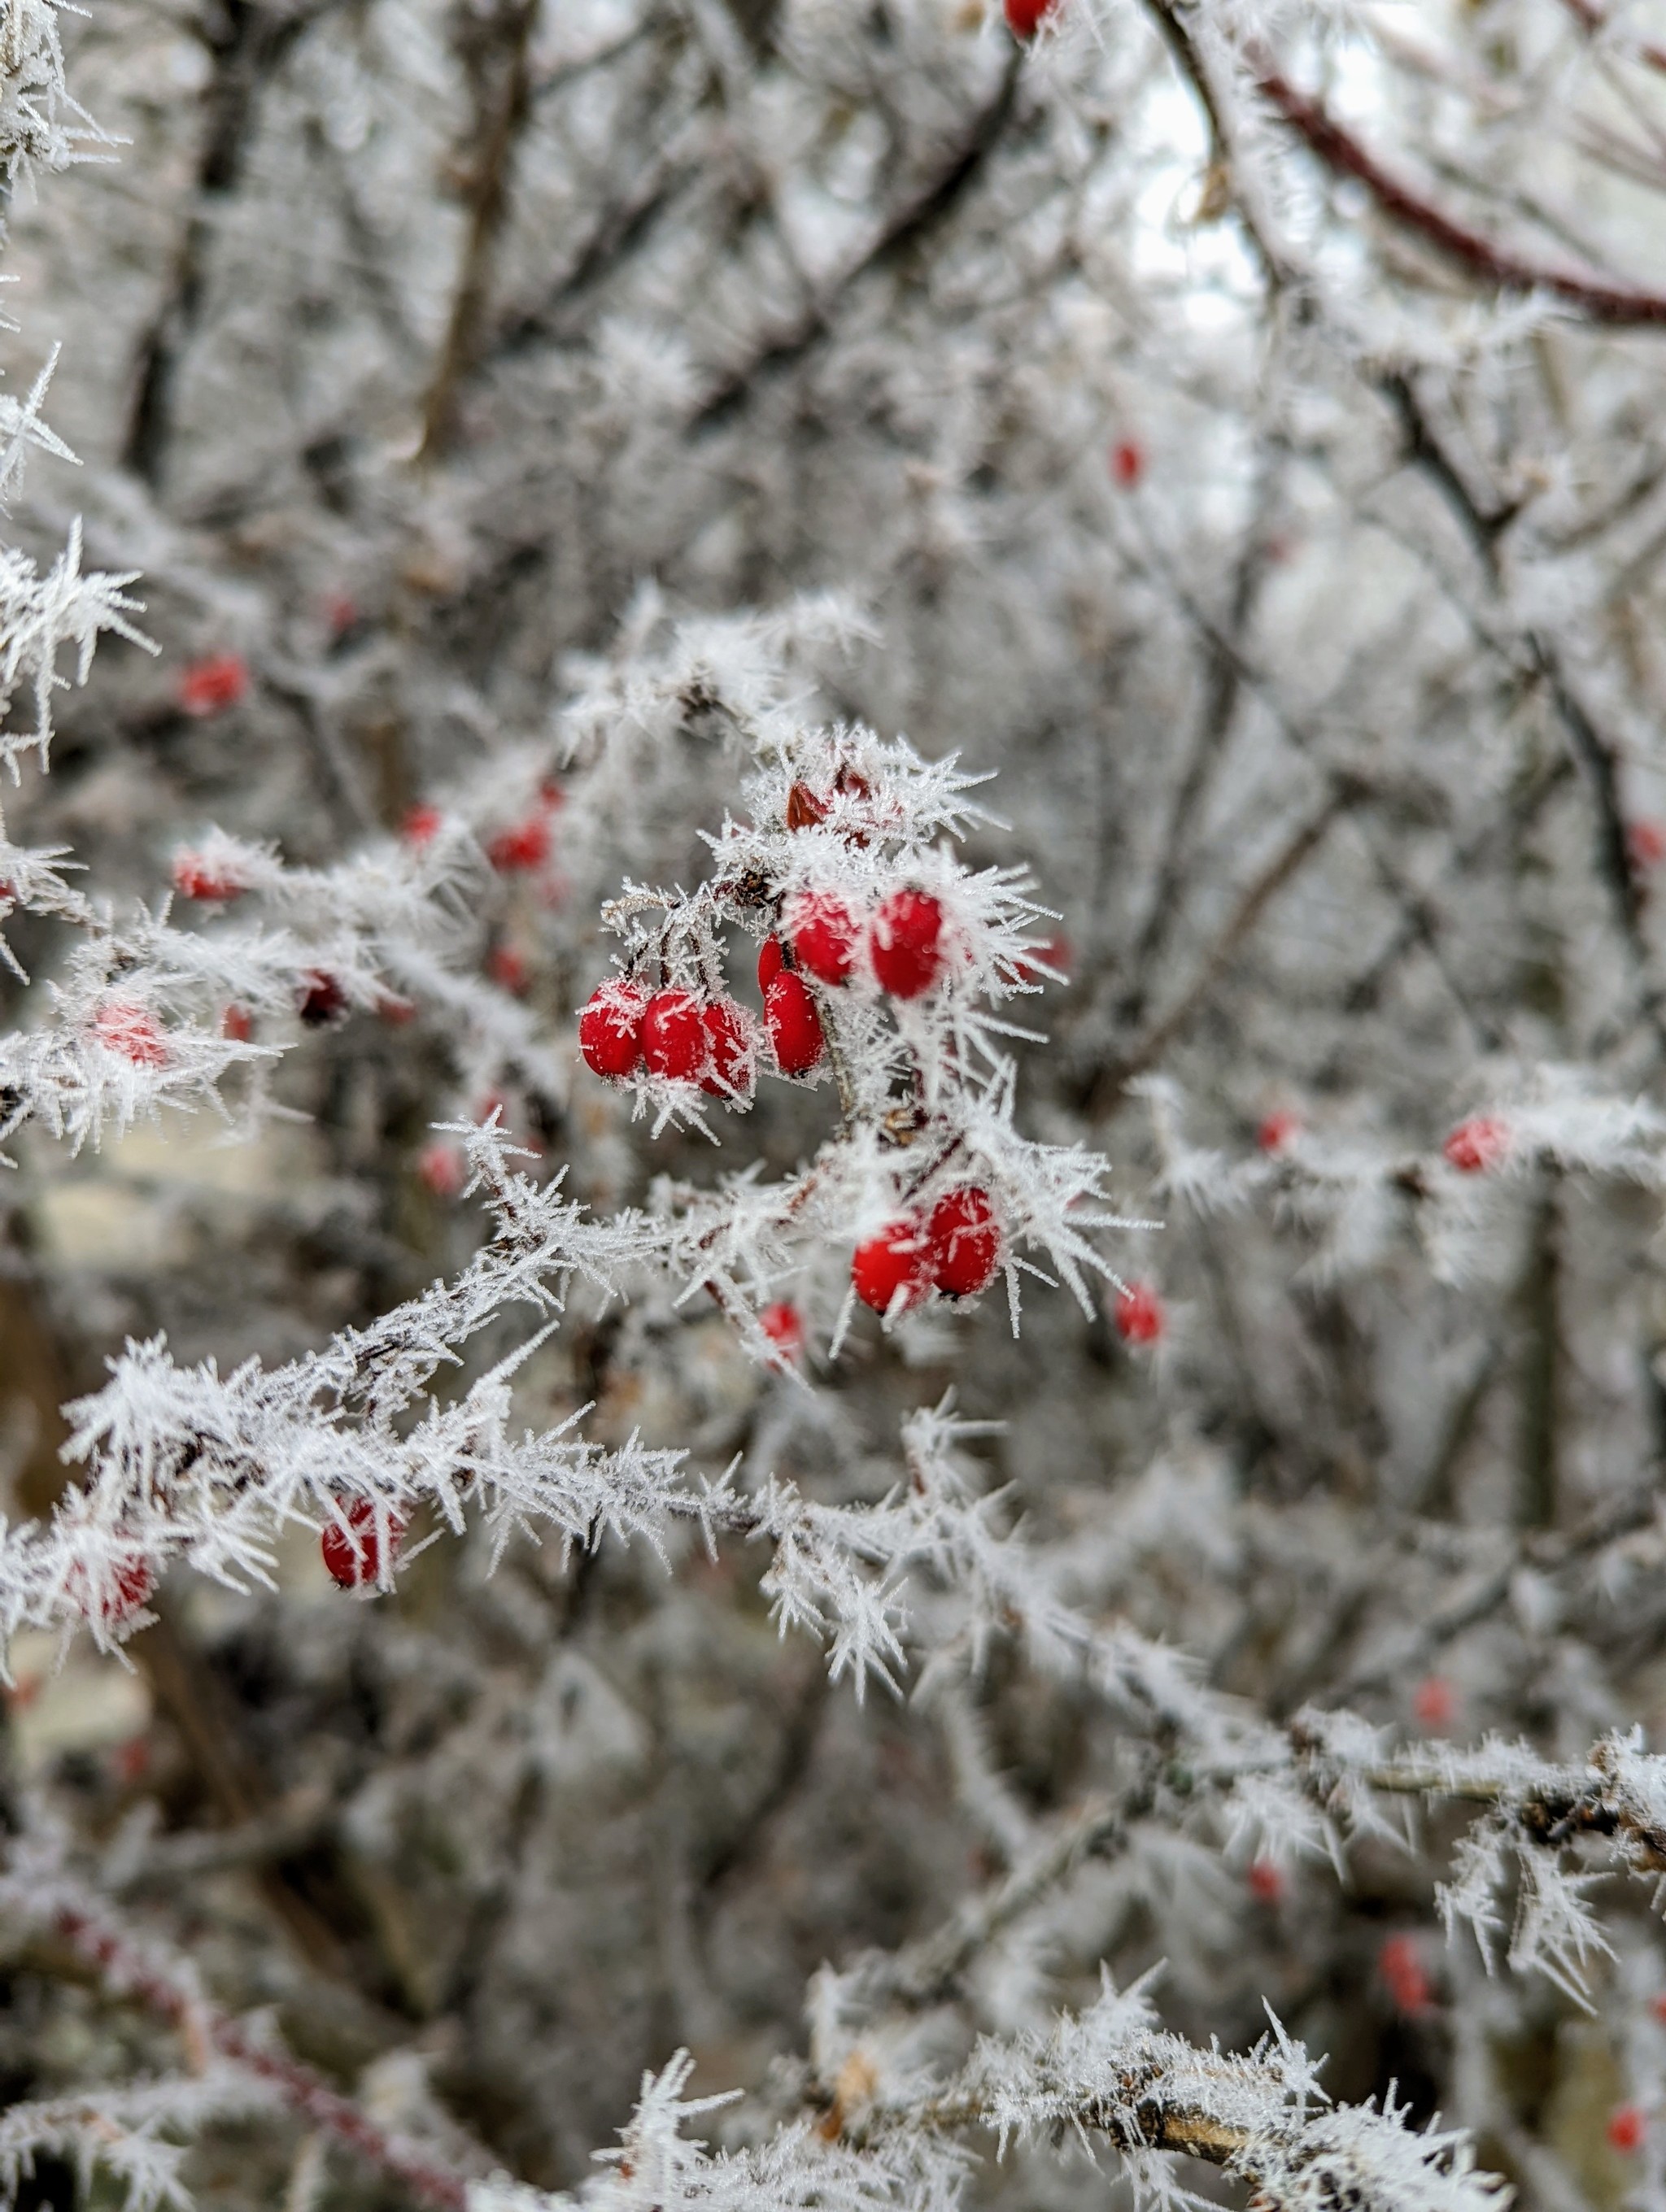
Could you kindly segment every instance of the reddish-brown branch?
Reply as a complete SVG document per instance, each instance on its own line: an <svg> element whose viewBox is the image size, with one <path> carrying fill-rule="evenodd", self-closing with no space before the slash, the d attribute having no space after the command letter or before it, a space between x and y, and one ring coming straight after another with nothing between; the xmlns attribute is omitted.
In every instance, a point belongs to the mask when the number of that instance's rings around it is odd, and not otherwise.
<svg viewBox="0 0 1666 2212"><path fill-rule="evenodd" d="M463 2176L386 2134L357 2106L297 2059L256 2043L238 2021L202 2001L190 1987L92 1913L65 1905L52 1918L55 1930L112 1989L130 1996L179 2027L190 2044L210 2045L230 2062L271 2085L300 2117L402 2180L416 2196L441 2212L467 2212L467 2183Z"/></svg>
<svg viewBox="0 0 1666 2212"><path fill-rule="evenodd" d="M1380 209L1476 276L1504 290L1546 293L1570 302L1593 321L1620 326L1666 325L1666 296L1607 283L1579 273L1528 261L1455 219L1381 166L1373 155L1337 122L1318 100L1298 90L1276 71L1266 70L1259 76L1260 90L1329 168L1363 183Z"/></svg>
<svg viewBox="0 0 1666 2212"><path fill-rule="evenodd" d="M1608 28L1608 17L1590 0L1564 0L1565 5L1587 33L1594 37ZM1631 51L1635 58L1658 72L1666 74L1666 49L1648 41L1639 41Z"/></svg>

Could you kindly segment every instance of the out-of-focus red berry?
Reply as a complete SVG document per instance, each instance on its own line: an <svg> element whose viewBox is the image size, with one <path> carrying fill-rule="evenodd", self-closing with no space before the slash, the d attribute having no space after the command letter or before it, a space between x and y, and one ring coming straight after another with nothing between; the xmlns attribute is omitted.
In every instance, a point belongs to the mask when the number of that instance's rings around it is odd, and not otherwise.
<svg viewBox="0 0 1666 2212"><path fill-rule="evenodd" d="M1633 2154L1640 2148L1647 2133L1647 2121L1644 2113L1636 2105L1627 2103L1617 2106L1608 2117L1606 2131L1608 2142L1614 2149L1623 2154Z"/></svg>
<svg viewBox="0 0 1666 2212"><path fill-rule="evenodd" d="M1404 2015L1415 2016L1429 2010L1433 2002L1433 1987L1415 1936L1403 1932L1389 1936L1380 1947L1377 1963L1382 1979L1396 2009Z"/></svg>
<svg viewBox="0 0 1666 2212"><path fill-rule="evenodd" d="M539 811L498 831L487 842L485 848L488 859L494 869L502 873L532 872L544 866L550 855L551 833L547 812Z"/></svg>
<svg viewBox="0 0 1666 2212"><path fill-rule="evenodd" d="M943 1294L956 1297L973 1297L988 1286L999 1267L1002 1240L1000 1223L987 1190L969 1184L945 1194L933 1207L927 1231L934 1286Z"/></svg>
<svg viewBox="0 0 1666 2212"><path fill-rule="evenodd" d="M338 1586L350 1589L373 1584L380 1579L382 1565L382 1536L377 1527L377 1510L370 1500L357 1498L346 1506L342 1520L331 1519L322 1532L320 1547L325 1566ZM404 1523L398 1516L387 1514L385 1522L391 1559L404 1534Z"/></svg>
<svg viewBox="0 0 1666 2212"><path fill-rule="evenodd" d="M638 988L621 981L611 981L600 986L580 1012L578 1030L581 1054L593 1072L610 1080L623 1080L635 1071L641 1059L641 1033L646 996Z"/></svg>
<svg viewBox="0 0 1666 2212"><path fill-rule="evenodd" d="M931 1257L928 1240L918 1218L908 1218L895 1220L857 1247L853 1256L852 1281L859 1299L881 1315L917 1304L929 1288Z"/></svg>
<svg viewBox="0 0 1666 2212"><path fill-rule="evenodd" d="M1110 449L1110 467L1113 480L1122 489L1131 489L1139 483L1145 471L1146 456L1140 445L1131 438L1116 441Z"/></svg>
<svg viewBox="0 0 1666 2212"><path fill-rule="evenodd" d="M1633 868L1640 872L1656 868L1666 857L1666 823L1653 819L1640 819L1628 825L1626 835L1627 856Z"/></svg>
<svg viewBox="0 0 1666 2212"><path fill-rule="evenodd" d="M1443 1146L1444 1157L1453 1168L1464 1174L1484 1173L1499 1163L1509 1151L1510 1133L1505 1122L1490 1116L1474 1116L1462 1121L1450 1133Z"/></svg>
<svg viewBox="0 0 1666 2212"><path fill-rule="evenodd" d="M825 1049L825 1038L819 1013L809 988L798 974L783 969L769 986L764 995L764 1020L776 1065L781 1074L793 1077L806 1075L820 1062Z"/></svg>
<svg viewBox="0 0 1666 2212"><path fill-rule="evenodd" d="M1280 1903L1286 1895L1287 1885L1285 1875L1274 1862L1266 1857L1259 1857L1251 1863L1246 1873L1246 1883L1251 1895L1258 1903L1269 1905Z"/></svg>
<svg viewBox="0 0 1666 2212"><path fill-rule="evenodd" d="M405 815L401 828L401 834L405 842L419 849L433 840L441 827L444 817L441 809L430 804L420 804L411 807Z"/></svg>
<svg viewBox="0 0 1666 2212"><path fill-rule="evenodd" d="M466 1159L459 1145L438 1138L423 1148L416 1159L416 1173L424 1185L436 1198L453 1199L460 1193L467 1178Z"/></svg>
<svg viewBox="0 0 1666 2212"><path fill-rule="evenodd" d="M1161 1299L1156 1291L1146 1284L1135 1282L1118 1292L1114 1309L1114 1323L1123 1340L1134 1345L1150 1345L1161 1339L1165 1325L1165 1315Z"/></svg>
<svg viewBox="0 0 1666 2212"><path fill-rule="evenodd" d="M153 1016L136 1001L122 999L107 1000L94 1015L94 1032L100 1043L138 1066L157 1067L166 1065L170 1055L164 1035Z"/></svg>
<svg viewBox="0 0 1666 2212"><path fill-rule="evenodd" d="M249 1009L237 1002L227 1006L222 1013L221 1024L221 1036L227 1041L242 1042L249 1042L253 1033L253 1019Z"/></svg>
<svg viewBox="0 0 1666 2212"><path fill-rule="evenodd" d="M1058 0L1004 0L1005 18L1013 36L1021 42L1026 43L1034 38L1043 21L1058 3Z"/></svg>
<svg viewBox="0 0 1666 2212"><path fill-rule="evenodd" d="M488 956L486 964L489 975L502 988L514 995L523 995L530 987L530 969L524 955L518 948L500 943L493 947Z"/></svg>
<svg viewBox="0 0 1666 2212"><path fill-rule="evenodd" d="M857 923L842 901L823 893L807 893L794 900L789 913L788 928L794 953L800 964L823 982L835 986L848 979L854 962L858 937Z"/></svg>
<svg viewBox="0 0 1666 2212"><path fill-rule="evenodd" d="M1276 1109L1266 1115L1258 1127L1256 1134L1256 1141L1259 1149L1268 1154L1276 1154L1283 1151L1299 1132L1301 1126L1299 1118L1293 1111Z"/></svg>
<svg viewBox="0 0 1666 2212"><path fill-rule="evenodd" d="M1456 1696L1452 1683L1446 1678L1437 1674L1422 1678L1413 1691L1412 1704L1414 1717L1424 1727L1434 1729L1444 1729L1451 1723L1456 1711Z"/></svg>
<svg viewBox="0 0 1666 2212"><path fill-rule="evenodd" d="M179 677L176 694L179 704L185 714L204 718L235 706L246 696L251 682L247 661L240 654L230 653L201 658L188 664Z"/></svg>
<svg viewBox="0 0 1666 2212"><path fill-rule="evenodd" d="M870 929L870 953L874 973L882 988L896 998L908 1000L921 994L936 981L942 964L941 939L945 915L939 902L929 893L906 887L888 897L876 913Z"/></svg>
<svg viewBox="0 0 1666 2212"><path fill-rule="evenodd" d="M786 1301L771 1304L759 1314L759 1325L774 1348L773 1357L777 1364L789 1364L801 1358L805 1340L803 1318L795 1304Z"/></svg>
<svg viewBox="0 0 1666 2212"><path fill-rule="evenodd" d="M310 1027L323 1027L340 1020L346 1014L348 1000L340 980L325 969L307 970L300 981L297 996L298 1014L301 1021Z"/></svg>
<svg viewBox="0 0 1666 2212"><path fill-rule="evenodd" d="M675 1080L697 1080L703 1073L709 1050L700 1001L687 990L673 988L659 992L648 1000L641 1018L641 1048L644 1061L650 1073Z"/></svg>

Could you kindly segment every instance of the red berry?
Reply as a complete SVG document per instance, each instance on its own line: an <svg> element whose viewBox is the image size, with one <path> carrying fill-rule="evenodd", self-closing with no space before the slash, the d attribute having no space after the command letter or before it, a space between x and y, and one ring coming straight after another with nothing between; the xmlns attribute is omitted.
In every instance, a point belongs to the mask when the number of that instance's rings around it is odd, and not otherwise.
<svg viewBox="0 0 1666 2212"><path fill-rule="evenodd" d="M704 1073L709 1048L700 1003L690 991L670 988L651 996L644 1010L641 1025L641 1050L649 1073L676 1080L697 1080Z"/></svg>
<svg viewBox="0 0 1666 2212"><path fill-rule="evenodd" d="M356 624L359 619L359 610L353 598L344 592L335 592L326 597L324 611L326 623L333 636L339 637Z"/></svg>
<svg viewBox="0 0 1666 2212"><path fill-rule="evenodd" d="M355 1589L378 1582L382 1568L382 1533L377 1526L377 1509L370 1500L359 1498L345 1507L344 1519L331 1519L322 1532L320 1547L325 1566L337 1583L344 1589ZM390 1512L384 1516L390 1559L397 1549L404 1531L404 1521Z"/></svg>
<svg viewBox="0 0 1666 2212"><path fill-rule="evenodd" d="M1125 1341L1140 1345L1152 1344L1161 1337L1166 1321L1161 1300L1152 1286L1136 1282L1119 1291L1114 1310L1115 1325Z"/></svg>
<svg viewBox="0 0 1666 2212"><path fill-rule="evenodd" d="M343 1018L347 1010L346 994L339 981L327 971L318 969L307 971L301 980L298 994L298 1011L301 1020L310 1027L323 1027Z"/></svg>
<svg viewBox="0 0 1666 2212"><path fill-rule="evenodd" d="M789 1302L777 1302L765 1308L759 1316L760 1328L775 1349L772 1364L781 1365L796 1361L802 1353L805 1335L803 1320L796 1306Z"/></svg>
<svg viewBox="0 0 1666 2212"><path fill-rule="evenodd" d="M819 980L830 985L842 983L850 974L855 957L858 925L842 902L823 894L805 894L793 902L788 923L793 950L800 964Z"/></svg>
<svg viewBox="0 0 1666 2212"><path fill-rule="evenodd" d="M1666 2026L1666 1994L1657 1995L1651 2000L1650 2009L1656 2021Z"/></svg>
<svg viewBox="0 0 1666 2212"><path fill-rule="evenodd" d="M934 1286L945 1296L972 1297L988 1287L997 1270L1001 1251L1001 1231L988 1193L979 1187L969 1185L950 1191L938 1200L931 1213L927 1231Z"/></svg>
<svg viewBox="0 0 1666 2212"><path fill-rule="evenodd" d="M173 866L173 882L184 897L205 902L229 902L240 896L246 887L226 867L215 868L198 854L182 852L175 856Z"/></svg>
<svg viewBox="0 0 1666 2212"><path fill-rule="evenodd" d="M498 832L488 842L485 849L491 866L501 873L532 872L543 867L550 856L551 839L548 816L541 811Z"/></svg>
<svg viewBox="0 0 1666 2212"><path fill-rule="evenodd" d="M1116 441L1111 449L1110 459L1110 472L1115 482L1122 488L1131 489L1140 482L1145 470L1145 456L1141 447L1131 439Z"/></svg>
<svg viewBox="0 0 1666 2212"><path fill-rule="evenodd" d="M494 947L489 954L486 965L490 978L504 990L516 996L523 995L530 986L530 969L525 956L516 948L504 944Z"/></svg>
<svg viewBox="0 0 1666 2212"><path fill-rule="evenodd" d="M202 659L188 664L179 678L176 694L180 708L192 716L204 717L228 709L240 702L249 688L250 675L246 661L240 654L228 653Z"/></svg>
<svg viewBox="0 0 1666 2212"><path fill-rule="evenodd" d="M580 1012L578 1031L581 1054L588 1066L597 1074L611 1080L621 1080L633 1073L641 1059L641 1028L645 999L641 990L624 981L610 981L600 986Z"/></svg>
<svg viewBox="0 0 1666 2212"><path fill-rule="evenodd" d="M1438 1729L1449 1726L1456 1716L1456 1698L1452 1684L1442 1675L1430 1675L1419 1681L1413 1693L1412 1705L1414 1717L1424 1727Z"/></svg>
<svg viewBox="0 0 1666 2212"><path fill-rule="evenodd" d="M247 1008L234 1002L226 1007L222 1016L221 1030L222 1037L228 1041L242 1042L250 1041L253 1028L252 1016Z"/></svg>
<svg viewBox="0 0 1666 2212"><path fill-rule="evenodd" d="M402 835L407 843L419 848L432 841L442 825L443 817L439 808L428 803L412 806L405 816L402 827Z"/></svg>
<svg viewBox="0 0 1666 2212"><path fill-rule="evenodd" d="M881 1315L915 1305L925 1295L928 1284L932 1257L927 1237L916 1218L898 1218L857 1247L852 1259L852 1281L859 1299Z"/></svg>
<svg viewBox="0 0 1666 2212"><path fill-rule="evenodd" d="M1284 1898L1286 1887L1286 1878L1280 1869L1271 1860L1262 1857L1254 1860L1247 1870L1246 1881L1251 1894L1258 1902L1267 1905L1277 1904Z"/></svg>
<svg viewBox="0 0 1666 2212"><path fill-rule="evenodd" d="M757 980L760 991L766 993L769 986L785 968L785 957L780 939L773 935L765 939L760 949L757 963Z"/></svg>
<svg viewBox="0 0 1666 2212"><path fill-rule="evenodd" d="M1645 819L1631 823L1626 833L1626 851L1633 867L1639 871L1657 867L1666 857L1666 824L1657 820Z"/></svg>
<svg viewBox="0 0 1666 2212"><path fill-rule="evenodd" d="M701 1080L702 1089L709 1094L739 1100L750 1099L755 1085L754 1048L750 1023L743 1009L730 998L708 1002L700 1013L707 1040L708 1064Z"/></svg>
<svg viewBox="0 0 1666 2212"><path fill-rule="evenodd" d="M1005 0L1005 15L1009 27L1015 38L1026 43L1034 37L1041 23L1056 3L1056 0Z"/></svg>
<svg viewBox="0 0 1666 2212"><path fill-rule="evenodd" d="M1608 2142L1615 2150L1626 2154L1634 2153L1642 2146L1647 2130L1645 2116L1637 2106L1626 2104L1616 2107L1608 2118L1606 2132Z"/></svg>
<svg viewBox="0 0 1666 2212"><path fill-rule="evenodd" d="M809 988L798 974L783 969L765 991L764 1018L776 1065L782 1075L800 1076L809 1073L822 1060L826 1046L819 1013Z"/></svg>
<svg viewBox="0 0 1666 2212"><path fill-rule="evenodd" d="M929 988L938 976L941 964L940 940L944 921L942 907L934 896L912 889L904 889L891 895L880 907L871 927L870 948L874 973L882 988L897 999L913 999Z"/></svg>
<svg viewBox="0 0 1666 2212"><path fill-rule="evenodd" d="M785 810L786 826L789 831L797 831L818 824L825 819L829 811L828 803L819 798L805 784L796 781L789 788Z"/></svg>
<svg viewBox="0 0 1666 2212"><path fill-rule="evenodd" d="M1451 1131L1442 1147L1448 1164L1462 1174L1483 1173L1499 1163L1509 1150L1510 1138L1507 1125L1493 1117L1477 1116L1466 1120Z"/></svg>
<svg viewBox="0 0 1666 2212"><path fill-rule="evenodd" d="M416 1018L416 1007L413 1001L398 994L385 994L377 1000L375 1009L377 1018L388 1026L399 1027L405 1026Z"/></svg>
<svg viewBox="0 0 1666 2212"><path fill-rule="evenodd" d="M131 1000L118 999L106 1001L94 1016L94 1032L100 1044L139 1066L160 1067L168 1062L168 1048L163 1035L152 1016L143 1006Z"/></svg>
<svg viewBox="0 0 1666 2212"><path fill-rule="evenodd" d="M1405 2015L1415 2015L1429 2010L1433 1999L1433 1987L1415 1937L1404 1932L1387 1936L1378 1952L1378 1969L1396 2009Z"/></svg>
<svg viewBox="0 0 1666 2212"><path fill-rule="evenodd" d="M1270 1154L1280 1153L1300 1130L1300 1119L1292 1112L1278 1109L1267 1115L1258 1127L1256 1136L1256 1146L1262 1151Z"/></svg>
<svg viewBox="0 0 1666 2212"><path fill-rule="evenodd" d="M437 1139L423 1148L416 1160L416 1174L428 1189L436 1197L452 1199L460 1193L467 1178L466 1158L458 1146Z"/></svg>

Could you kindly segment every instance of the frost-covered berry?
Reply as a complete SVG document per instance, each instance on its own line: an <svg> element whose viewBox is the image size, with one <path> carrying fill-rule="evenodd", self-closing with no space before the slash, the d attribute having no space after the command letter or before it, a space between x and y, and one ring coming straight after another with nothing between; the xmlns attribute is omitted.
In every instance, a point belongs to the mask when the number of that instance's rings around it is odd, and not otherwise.
<svg viewBox="0 0 1666 2212"><path fill-rule="evenodd" d="M751 1024L742 1007L727 997L706 1003L700 1015L707 1042L707 1066L701 1078L702 1089L710 1094L740 1100L750 1098L755 1085L754 1047Z"/></svg>
<svg viewBox="0 0 1666 2212"><path fill-rule="evenodd" d="M371 1501L359 1498L346 1506L342 1519L332 1519L321 1533L320 1549L325 1566L339 1587L355 1589L378 1582L382 1571L382 1534L377 1526L377 1510ZM384 1517L390 1559L398 1548L405 1525L398 1516L389 1514Z"/></svg>
<svg viewBox="0 0 1666 2212"><path fill-rule="evenodd" d="M760 992L767 992L770 985L785 968L785 956L780 939L772 935L765 939L760 948L757 963L757 980Z"/></svg>
<svg viewBox="0 0 1666 2212"><path fill-rule="evenodd" d="M795 1362L802 1354L805 1339L804 1320L795 1304L784 1301L772 1304L759 1314L759 1326L774 1349L773 1358L778 1365Z"/></svg>
<svg viewBox="0 0 1666 2212"><path fill-rule="evenodd" d="M323 1027L342 1019L347 1010L347 995L339 980L326 970L318 969L308 971L301 980L298 994L298 1011L301 1020L310 1027Z"/></svg>
<svg viewBox="0 0 1666 2212"><path fill-rule="evenodd" d="M909 887L892 894L878 909L870 929L870 953L874 973L882 988L894 997L907 1000L922 994L936 981L941 968L941 937L945 916L939 902L931 895Z"/></svg>
<svg viewBox="0 0 1666 2212"><path fill-rule="evenodd" d="M408 844L419 848L430 842L441 827L443 817L440 808L428 804L420 804L411 807L405 814L400 834Z"/></svg>
<svg viewBox="0 0 1666 2212"><path fill-rule="evenodd" d="M852 1282L860 1300L881 1315L913 1305L924 1296L930 1282L931 1253L927 1238L917 1218L896 1219L856 1248L852 1262Z"/></svg>
<svg viewBox="0 0 1666 2212"><path fill-rule="evenodd" d="M855 957L858 933L857 923L842 901L822 893L809 893L793 901L788 924L794 954L800 965L821 981L831 986L843 982L850 974Z"/></svg>
<svg viewBox="0 0 1666 2212"><path fill-rule="evenodd" d="M1640 2108L1632 2104L1622 2104L1615 2108L1610 2115L1606 2127L1607 2140L1613 2148L1624 2154L1633 2154L1641 2148L1647 2132L1646 2118Z"/></svg>
<svg viewBox="0 0 1666 2212"><path fill-rule="evenodd" d="M1492 1116L1474 1116L1462 1122L1449 1133L1442 1150L1448 1163L1462 1174L1484 1173L1502 1160L1509 1148L1510 1138L1507 1125Z"/></svg>
<svg viewBox="0 0 1666 2212"><path fill-rule="evenodd" d="M581 1054L593 1073L609 1080L622 1080L634 1073L641 1058L641 1028L646 1000L641 991L623 981L607 981L599 987L579 1013L578 1033Z"/></svg>
<svg viewBox="0 0 1666 2212"><path fill-rule="evenodd" d="M1126 1342L1144 1346L1156 1342L1162 1335L1166 1322L1162 1302L1155 1290L1145 1283L1132 1283L1118 1293L1114 1310L1115 1326Z"/></svg>
<svg viewBox="0 0 1666 2212"><path fill-rule="evenodd" d="M234 707L242 700L249 689L250 673L247 663L240 653L226 653L205 657L188 664L179 678L176 696L184 713L202 719Z"/></svg>
<svg viewBox="0 0 1666 2212"><path fill-rule="evenodd" d="M159 1067L166 1064L170 1054L164 1034L152 1015L137 1002L122 998L106 1000L94 1014L93 1028L99 1043L138 1066Z"/></svg>
<svg viewBox="0 0 1666 2212"><path fill-rule="evenodd" d="M487 857L494 869L502 873L530 872L543 867L550 857L551 840L550 824L546 812L539 811L500 830L489 840L485 848Z"/></svg>
<svg viewBox="0 0 1666 2212"><path fill-rule="evenodd" d="M782 1075L804 1076L818 1065L825 1051L825 1040L819 1013L809 988L797 974L784 970L770 984L765 993L764 1018L776 1065Z"/></svg>
<svg viewBox="0 0 1666 2212"><path fill-rule="evenodd" d="M643 1060L651 1074L678 1080L694 1080L702 1076L709 1048L699 1001L687 990L670 989L655 994L647 1003L641 1020L641 1047Z"/></svg>
<svg viewBox="0 0 1666 2212"><path fill-rule="evenodd" d="M234 1002L227 1006L222 1013L221 1024L221 1035L226 1041L246 1043L252 1038L253 1029L252 1015L247 1007Z"/></svg>
<svg viewBox="0 0 1666 2212"><path fill-rule="evenodd" d="M945 1193L933 1208L927 1231L934 1285L944 1295L957 1297L972 1297L988 1287L999 1266L1002 1241L1000 1224L988 1192L979 1187L969 1184Z"/></svg>
<svg viewBox="0 0 1666 2212"><path fill-rule="evenodd" d="M224 866L216 866L199 854L185 851L175 855L172 871L174 885L183 896L195 901L228 902L239 897L246 887Z"/></svg>

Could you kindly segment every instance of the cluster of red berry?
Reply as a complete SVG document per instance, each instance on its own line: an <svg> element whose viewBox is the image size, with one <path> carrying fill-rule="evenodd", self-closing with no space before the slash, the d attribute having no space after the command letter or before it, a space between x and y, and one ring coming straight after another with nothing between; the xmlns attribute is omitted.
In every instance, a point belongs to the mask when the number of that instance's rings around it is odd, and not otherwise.
<svg viewBox="0 0 1666 2212"><path fill-rule="evenodd" d="M890 894L864 926L842 901L824 893L803 893L791 902L786 916L786 933L798 964L826 985L841 985L848 980L865 946L868 965L879 985L895 999L909 1000L923 994L938 979L943 968L945 915L940 902L928 892L908 886Z"/></svg>
<svg viewBox="0 0 1666 2212"><path fill-rule="evenodd" d="M1000 1225L988 1193L978 1185L958 1185L938 1200L928 1214L912 1214L892 1221L857 1247L852 1261L852 1283L860 1301L882 1315L917 1304L933 1287L948 1297L973 1297L988 1287L1000 1266L1003 1241Z"/></svg>
<svg viewBox="0 0 1666 2212"><path fill-rule="evenodd" d="M755 1079L755 1026L744 1008L728 997L708 998L683 988L668 988L649 994L630 981L618 980L602 984L580 1013L579 1039L581 1055L593 1072L611 1080L624 1080L641 1069L666 1079L696 1084L708 1093L742 1100L750 1097Z"/></svg>

